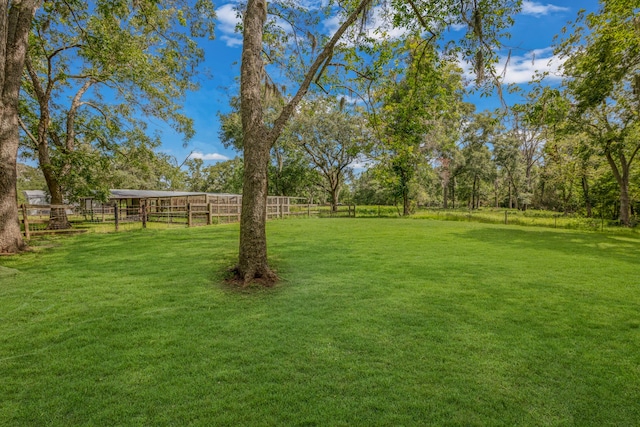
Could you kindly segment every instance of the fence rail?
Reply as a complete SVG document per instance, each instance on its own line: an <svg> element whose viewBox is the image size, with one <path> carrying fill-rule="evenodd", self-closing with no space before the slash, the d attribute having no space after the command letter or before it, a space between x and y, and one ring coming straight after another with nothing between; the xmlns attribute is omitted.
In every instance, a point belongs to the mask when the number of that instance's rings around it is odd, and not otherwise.
<svg viewBox="0 0 640 427"><path fill-rule="evenodd" d="M90 228L105 231L113 230L118 231L123 227L138 227L147 228L147 223L170 226L190 227L239 222L241 215L241 201L240 197L230 198L220 197L206 203L190 202L183 204L176 204L174 199L165 204L159 200L141 200L135 205L128 205L119 202L107 204L94 204L79 206L34 205L24 204L20 206L20 221L25 238L29 239L31 235L53 231L47 230L52 209L62 208L67 214L71 223L84 231ZM290 197L269 197L267 207L267 219L292 218L302 216L319 216L321 209L318 204L300 203L302 199Z"/></svg>
<svg viewBox="0 0 640 427"><path fill-rule="evenodd" d="M87 230L59 230L49 229L49 225L52 214L52 210L54 216L59 214L61 211L70 216L75 215L75 207L68 205L45 205L21 204L19 211L19 219L23 233L26 239L30 239L32 234L47 234L58 233L83 232Z"/></svg>

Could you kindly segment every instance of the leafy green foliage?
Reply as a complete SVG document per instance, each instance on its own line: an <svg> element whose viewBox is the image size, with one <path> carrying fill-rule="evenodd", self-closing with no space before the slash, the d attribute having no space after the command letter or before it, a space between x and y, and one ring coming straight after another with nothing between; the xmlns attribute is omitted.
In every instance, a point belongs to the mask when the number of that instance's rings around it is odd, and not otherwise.
<svg viewBox="0 0 640 427"><path fill-rule="evenodd" d="M147 153L158 146L158 135L150 135L147 123L150 116L165 121L188 139L193 135L192 121L180 111L186 91L197 89L195 82L196 68L204 56L194 37L213 36L214 9L210 1L200 0L194 3L180 0L146 1L122 1L100 0L91 3L74 1L46 2L35 18L28 56L21 115L26 136L25 147L33 152L44 172L53 199L63 197L77 198L96 190L103 193L109 183L100 172L118 163L128 156L126 169L131 170L136 163L147 164ZM135 154L141 154L144 158L134 159Z"/></svg>
<svg viewBox="0 0 640 427"><path fill-rule="evenodd" d="M237 157L236 158L211 165L204 168L204 173L206 177L206 186L203 191L218 193L223 193L242 194L243 160Z"/></svg>

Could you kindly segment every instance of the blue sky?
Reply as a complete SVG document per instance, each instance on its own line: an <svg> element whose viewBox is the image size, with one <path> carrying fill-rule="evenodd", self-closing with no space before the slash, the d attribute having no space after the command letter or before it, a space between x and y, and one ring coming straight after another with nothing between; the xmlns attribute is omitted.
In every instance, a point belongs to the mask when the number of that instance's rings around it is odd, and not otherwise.
<svg viewBox="0 0 640 427"><path fill-rule="evenodd" d="M238 154L233 150L224 148L218 137L219 127L218 112L228 112L229 96L238 92L236 78L239 74L239 63L242 43L239 35L234 32L237 18L233 7L234 1L217 2L217 18L216 39L212 41L201 41L206 53L203 71L207 71L200 78L201 89L186 96L185 111L195 122L196 136L184 146L180 136L168 130L160 123L155 123L155 127L162 131L162 151L175 157L179 165L189 156L203 159L206 164L231 158ZM514 17L515 24L511 31L511 39L504 42L511 52L509 64L505 76L506 82L519 84L525 86L536 70L546 70L557 76L555 82L559 81L559 75L556 71L560 63L553 55L552 49L553 39L567 23L575 20L578 10L596 11L598 7L598 0L554 0L550 2L524 1L522 12ZM479 95L471 95L469 101L475 103L478 111L500 107L500 102L497 96L481 99ZM517 96L507 96L507 103L519 102Z"/></svg>

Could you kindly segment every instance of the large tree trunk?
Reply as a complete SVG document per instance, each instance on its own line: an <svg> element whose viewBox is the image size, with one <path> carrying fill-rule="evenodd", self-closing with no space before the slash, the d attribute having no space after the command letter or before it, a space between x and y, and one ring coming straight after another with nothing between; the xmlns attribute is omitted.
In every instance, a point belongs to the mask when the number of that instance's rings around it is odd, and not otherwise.
<svg viewBox="0 0 640 427"><path fill-rule="evenodd" d="M411 213L411 207L410 198L407 190L403 191L403 216L409 216Z"/></svg>
<svg viewBox="0 0 640 427"><path fill-rule="evenodd" d="M618 184L620 193L619 219L621 224L625 226L630 226L630 208L629 185L629 172L630 167L624 155L620 153L620 169L609 151L606 155L608 162L612 170L614 176Z"/></svg>
<svg viewBox="0 0 640 427"><path fill-rule="evenodd" d="M331 172L325 171L324 174L325 178L327 179L328 187L326 187L330 197L331 208L332 212L337 212L341 187L340 180L340 176L332 174Z"/></svg>
<svg viewBox="0 0 640 427"><path fill-rule="evenodd" d="M19 142L18 102L22 75L32 19L39 4L39 0L15 0L11 2L4 0L0 0L0 9L0 125L0 253L14 253L22 250L26 247L21 234L18 219L17 190L17 157Z"/></svg>
<svg viewBox="0 0 640 427"><path fill-rule="evenodd" d="M28 133L37 147L39 165L44 175L51 198L50 202L52 206L50 213L49 223L47 229L54 230L72 228L66 214L66 209L60 206L64 203L64 197L59 177L62 173L54 170L50 154L49 142L51 118L50 111L51 94L53 89L53 80L49 77L44 86L33 65L29 56L27 55L25 62L27 72L31 79L32 85L38 101L40 115L38 123L37 138ZM74 98L74 105L68 115L68 123L72 127L67 129L69 138L74 139L73 124L79 98L89 87L86 83ZM48 75L51 76L51 61L49 61ZM66 147L71 151L73 142ZM69 169L69 164L62 169Z"/></svg>
<svg viewBox="0 0 640 427"><path fill-rule="evenodd" d="M339 195L340 189L332 186L330 193L331 201L331 207L333 212L337 212L338 208L339 199Z"/></svg>
<svg viewBox="0 0 640 427"><path fill-rule="evenodd" d="M253 135L245 135L245 142L253 140L258 144L245 145L244 158L244 179L241 220L239 258L237 269L238 276L246 283L256 279L263 279L268 282L275 280L275 275L270 269L267 262L266 220L267 190L268 186L267 175L267 167L269 159L269 147L264 147L264 135Z"/></svg>
<svg viewBox="0 0 640 427"><path fill-rule="evenodd" d="M17 181L17 157L19 136L18 132L17 111L9 106L1 105L0 141L0 253L16 253L26 248L22 236L19 224L16 185Z"/></svg>
<svg viewBox="0 0 640 427"><path fill-rule="evenodd" d="M62 192L61 187L58 182L56 175L52 169L52 166L48 150L48 145L44 144L40 144L38 151L39 159L39 164L45 178L50 195L50 203L52 206L50 212L49 224L46 228L50 230L65 229L71 228L71 225L67 218L66 209L60 207L56 207L64 204L64 196Z"/></svg>
<svg viewBox="0 0 640 427"><path fill-rule="evenodd" d="M275 279L275 274L270 270L267 260L266 224L266 211L268 184L268 167L270 150L272 143L268 130L264 124L263 119L261 85L264 73L262 57L262 46L263 26L266 20L267 10L266 0L249 0L245 14L241 74L241 108L244 143L244 173L242 207L240 230L239 262L236 268L238 278L247 283L259 278L272 283Z"/></svg>
<svg viewBox="0 0 640 427"><path fill-rule="evenodd" d="M619 215L620 223L625 226L630 226L631 224L630 217L630 211L629 182L628 173L623 179L620 185L620 210Z"/></svg>
<svg viewBox="0 0 640 427"><path fill-rule="evenodd" d="M478 181L477 175L474 175L474 178L472 192L471 209L474 210L478 208L478 204L480 204L476 202L476 194L478 193L477 189ZM479 198L479 193L478 195L478 200Z"/></svg>
<svg viewBox="0 0 640 427"><path fill-rule="evenodd" d="M583 193L586 212L588 218L592 218L592 208L589 190L589 186L587 177L583 176L581 180L582 184Z"/></svg>

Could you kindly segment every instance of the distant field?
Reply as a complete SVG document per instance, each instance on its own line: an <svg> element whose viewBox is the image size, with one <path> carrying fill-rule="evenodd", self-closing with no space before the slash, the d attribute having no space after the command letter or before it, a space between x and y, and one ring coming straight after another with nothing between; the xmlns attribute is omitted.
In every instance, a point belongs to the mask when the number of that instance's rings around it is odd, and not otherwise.
<svg viewBox="0 0 640 427"><path fill-rule="evenodd" d="M238 224L167 230L137 230L116 234L92 234L37 239L34 253L0 258L0 426L144 425L315 426L431 425L492 426L534 425L625 426L640 425L640 239L636 233L615 234L484 224L476 222L362 218L311 219L269 221L270 260L283 280L275 289L237 291L221 282L226 268L234 264L238 243Z"/></svg>
<svg viewBox="0 0 640 427"><path fill-rule="evenodd" d="M419 208L411 214L411 218L420 219L429 219L453 221L462 221L512 225L533 226L552 228L560 228L589 231L620 231L629 232L630 230L621 228L618 221L597 217L589 218L574 214L565 214L553 211L535 210L524 211L512 209L484 207L476 210L457 209ZM400 217L402 211L400 207L390 206L356 206L356 217ZM340 207L341 214L345 213L347 207ZM327 217L329 211L320 211Z"/></svg>

